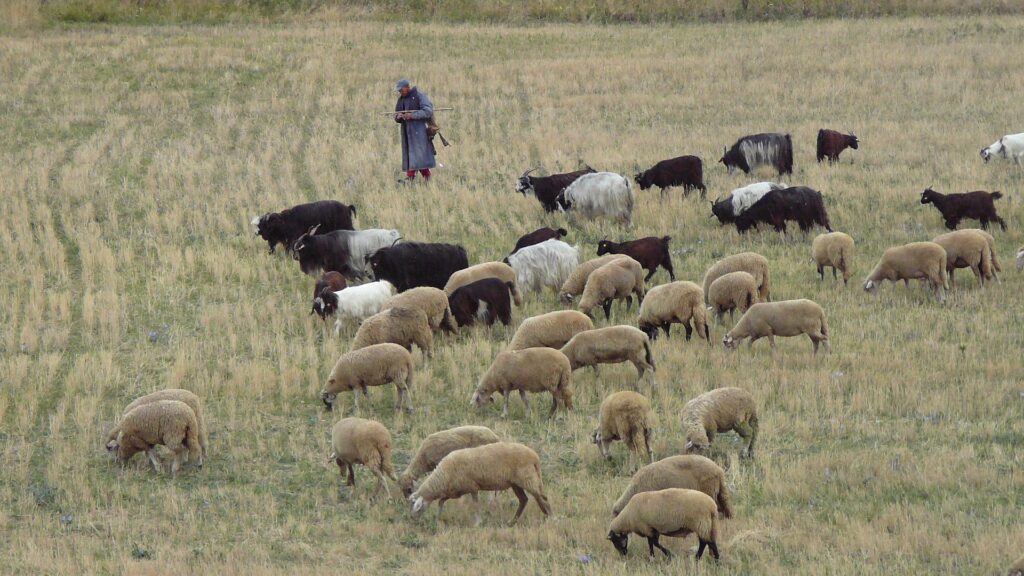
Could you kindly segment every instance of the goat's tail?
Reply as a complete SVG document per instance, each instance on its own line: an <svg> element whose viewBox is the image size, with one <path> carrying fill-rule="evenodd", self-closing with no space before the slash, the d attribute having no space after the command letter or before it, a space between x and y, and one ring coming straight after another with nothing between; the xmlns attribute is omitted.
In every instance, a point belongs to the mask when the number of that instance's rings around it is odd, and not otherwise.
<svg viewBox="0 0 1024 576"><path fill-rule="evenodd" d="M993 200L999 199L1003 197L1003 194L999 191L994 191L990 194Z"/></svg>

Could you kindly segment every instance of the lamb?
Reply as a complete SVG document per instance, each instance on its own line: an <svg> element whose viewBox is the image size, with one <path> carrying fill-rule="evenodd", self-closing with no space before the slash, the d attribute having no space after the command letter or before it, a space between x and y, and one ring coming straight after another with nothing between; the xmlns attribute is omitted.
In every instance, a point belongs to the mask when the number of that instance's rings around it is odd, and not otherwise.
<svg viewBox="0 0 1024 576"><path fill-rule="evenodd" d="M511 489L519 501L519 506L509 525L514 525L522 514L528 502L527 492L533 496L545 517L551 515L551 508L544 491L539 458L533 450L519 443L498 442L454 451L442 459L434 470L410 497L413 515L418 516L434 501L439 501L438 517L446 501L470 494L476 501L476 494L480 491L501 491Z"/></svg>
<svg viewBox="0 0 1024 576"><path fill-rule="evenodd" d="M770 302L770 282L769 265L766 258L756 253L750 252L744 252L721 259L709 268L704 277L702 285L705 296L705 303L709 305L709 289L712 282L722 275L736 271L746 271L754 277L758 287L758 299L762 302Z"/></svg>
<svg viewBox="0 0 1024 576"><path fill-rule="evenodd" d="M624 441L631 452L645 455L649 461L653 463L653 453L650 443L650 439L656 424L656 417L647 398L640 394L630 391L620 391L607 396L601 404L599 412L599 424L592 434L592 440L599 448L602 455L607 459L611 460L610 444L616 440Z"/></svg>
<svg viewBox="0 0 1024 576"><path fill-rule="evenodd" d="M310 314L317 313L318 311L316 300L321 293L326 289L332 292L336 292L342 290L347 287L347 281L342 273L335 271L328 271L323 274L320 279L316 281L313 293L313 298L314 302ZM326 320L326 316L321 314L322 320Z"/></svg>
<svg viewBox="0 0 1024 576"><path fill-rule="evenodd" d="M186 456L202 468L203 463L202 447L196 415L192 408L187 404L178 400L158 400L137 406L127 413L121 421L116 439L108 447L122 464L128 462L137 452L145 452L157 472L161 472L162 464L155 449L155 445L163 445L173 452L170 468L171 475L175 476Z"/></svg>
<svg viewBox="0 0 1024 576"><path fill-rule="evenodd" d="M730 313L730 321L732 320L736 309L745 312L754 304L758 302L757 282L752 275L744 271L735 271L721 276L712 282L709 289L709 298L710 306L721 324L725 312Z"/></svg>
<svg viewBox="0 0 1024 576"><path fill-rule="evenodd" d="M690 340L693 330L696 329L698 336L707 340L710 346L710 335L706 320L706 312L703 305L703 291L695 283L686 281L677 281L654 287L646 294L639 311L638 328L647 334L650 339L656 339L659 326L668 338L670 334L670 324L681 323L686 330L686 340Z"/></svg>
<svg viewBox="0 0 1024 576"><path fill-rule="evenodd" d="M551 312L525 319L516 331L509 346L509 350L518 350L535 347L561 348L578 333L594 328L592 320L582 313L572 310Z"/></svg>
<svg viewBox="0 0 1024 576"><path fill-rule="evenodd" d="M469 448L499 442L500 438L491 429L481 426L462 426L430 434L424 439L415 455L405 470L399 477L398 483L404 497L408 498L413 491L415 482L420 478L433 471L441 460L453 451L465 448Z"/></svg>
<svg viewBox="0 0 1024 576"><path fill-rule="evenodd" d="M351 350L358 350L376 344L388 342L397 344L410 351L414 343L428 358L432 357L433 334L425 313L420 309L396 307L381 312L365 320L357 331L352 344Z"/></svg>
<svg viewBox="0 0 1024 576"><path fill-rule="evenodd" d="M890 248L883 253L880 260L864 282L864 290L876 295L879 286L883 280L897 281L902 279L908 287L910 279L924 279L933 287L940 302L945 300L945 292L948 288L946 265L947 261L946 251L943 247L933 242L915 242Z"/></svg>
<svg viewBox="0 0 1024 576"><path fill-rule="evenodd" d="M1007 576L1024 576L1024 555L1010 566Z"/></svg>
<svg viewBox="0 0 1024 576"><path fill-rule="evenodd" d="M364 396L368 396L368 387L395 383L398 395L398 403L395 410L409 409L406 403L407 388L411 385L413 369L413 360L411 354L404 347L391 343L382 343L369 346L343 354L336 363L330 374L320 397L328 410L333 410L339 392L353 391L354 409L359 412L358 393L361 389Z"/></svg>
<svg viewBox="0 0 1024 576"><path fill-rule="evenodd" d="M523 305L522 297L516 285L517 276L515 271L508 264L501 262L489 262L471 266L453 273L444 287L444 292L450 297L456 289L482 279L489 278L497 278L511 285L510 290L514 303L518 308Z"/></svg>
<svg viewBox="0 0 1024 576"><path fill-rule="evenodd" d="M594 219L600 217L614 218L626 225L631 225L631 216L635 201L635 195L629 179L619 174L608 172L596 172L579 177L557 195L556 200L561 211L578 211L585 219Z"/></svg>
<svg viewBox="0 0 1024 576"><path fill-rule="evenodd" d="M619 553L625 556L628 550L628 537L631 532L647 538L651 558L655 556L655 548L661 550L669 560L673 554L659 542L660 536L685 537L692 533L697 534L699 545L695 558L699 561L707 547L716 561L720 559L717 543L718 533L717 507L714 499L700 491L676 488L636 494L617 517L613 519L609 528L608 538Z"/></svg>
<svg viewBox="0 0 1024 576"><path fill-rule="evenodd" d="M671 488L682 488L701 491L716 501L719 516L726 518L733 517L723 469L710 459L699 455L675 455L644 466L634 474L629 484L612 507L612 517L618 516L633 496L640 493L656 491Z"/></svg>
<svg viewBox="0 0 1024 576"><path fill-rule="evenodd" d="M960 268L970 268L974 273L981 287L984 287L985 281L993 278L993 257L986 232L975 229L965 229L942 234L931 241L942 246L946 253L946 269L949 281L951 287L955 288L955 269Z"/></svg>
<svg viewBox="0 0 1024 576"><path fill-rule="evenodd" d="M432 332L436 333L440 330L450 333L455 333L455 326L447 295L443 290L428 286L420 286L395 295L385 301L381 308L383 310L400 307L421 309L426 315Z"/></svg>
<svg viewBox="0 0 1024 576"><path fill-rule="evenodd" d="M377 495L382 486L390 499L390 490L384 477L397 481L392 466L392 444L390 432L385 426L376 421L353 417L349 417L338 421L332 429L332 453L329 458L336 463L343 478L347 472L346 485L355 488L355 474L353 464L360 464L370 469L379 481L373 495Z"/></svg>
<svg viewBox="0 0 1024 576"><path fill-rule="evenodd" d="M355 286L349 286L339 291L333 292L328 289L322 291L313 304L313 311L323 318L337 313L338 317L335 323L335 335L339 333L345 319L350 318L360 321L377 313L381 310L384 302L394 294L394 286L386 281L377 281Z"/></svg>
<svg viewBox="0 0 1024 576"><path fill-rule="evenodd" d="M834 280L837 278L837 271L842 271L845 286L852 274L854 251L854 240L847 234L840 232L830 232L832 233L821 234L815 237L812 243L812 257L816 264L820 279L824 281L824 270L825 266L832 267Z"/></svg>
<svg viewBox="0 0 1024 576"><path fill-rule="evenodd" d="M757 408L753 398L749 392L743 389L734 387L725 387L709 391L694 398L685 405L681 416L682 428L688 438L684 449L687 454L706 454L716 434L734 430L741 438L747 441L747 445L740 454L741 458L754 458L754 445L758 432L758 421Z"/></svg>
<svg viewBox="0 0 1024 576"><path fill-rule="evenodd" d="M576 266L569 276L562 285L559 294L559 299L566 305L571 305L573 299L582 293L589 277L595 270L612 261L621 258L626 258L629 256L617 254L608 254L587 261Z"/></svg>
<svg viewBox="0 0 1024 576"><path fill-rule="evenodd" d="M744 338L750 337L750 347L758 338L767 337L773 350L776 348L775 336L790 337L806 334L812 343L815 356L821 343L830 354L829 331L824 311L816 302L805 299L763 303L757 303L751 306L722 340L726 350L736 350Z"/></svg>
<svg viewBox="0 0 1024 576"><path fill-rule="evenodd" d="M651 349L650 339L645 333L631 326L618 325L582 332L573 337L561 350L569 360L573 371L582 367L610 363L631 362L639 373L635 386L644 376L650 370L650 384L655 385L654 375L656 369Z"/></svg>
<svg viewBox="0 0 1024 576"><path fill-rule="evenodd" d="M189 390L174 388L170 388L150 393L134 400L121 413L126 416L130 411L139 406L162 400L176 400L184 403L190 407L195 415L197 424L197 431L202 452L204 458L206 457L208 441L202 407L200 398ZM108 451L112 452L116 451L116 440L121 428L120 423L109 431L106 447Z"/></svg>
<svg viewBox="0 0 1024 576"><path fill-rule="evenodd" d="M481 378L470 402L478 409L491 400L494 393L499 392L504 396L503 417L507 417L510 392L518 390L524 404L526 416L530 416L531 411L527 393L551 392L552 398L552 406L548 417L553 416L561 402L563 409L568 410L573 409L571 376L572 370L568 359L559 350L543 347L536 347L519 350L502 352L498 354L490 367Z"/></svg>
<svg viewBox="0 0 1024 576"><path fill-rule="evenodd" d="M546 287L557 288L562 285L579 262L579 249L560 240L552 239L541 243L523 248L505 259L505 263L510 265L516 273L517 289L539 292Z"/></svg>
<svg viewBox="0 0 1024 576"><path fill-rule="evenodd" d="M646 291L642 266L631 258L612 261L597 269L589 276L578 306L580 312L590 316L593 308L599 305L603 308L606 320L610 319L611 306L614 300L625 300L628 311L631 307L634 294L641 303Z"/></svg>

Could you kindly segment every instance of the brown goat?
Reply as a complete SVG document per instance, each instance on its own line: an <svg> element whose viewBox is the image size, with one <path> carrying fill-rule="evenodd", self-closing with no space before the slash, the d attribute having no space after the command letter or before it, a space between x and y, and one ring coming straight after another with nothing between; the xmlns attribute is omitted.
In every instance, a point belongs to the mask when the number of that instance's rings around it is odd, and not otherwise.
<svg viewBox="0 0 1024 576"><path fill-rule="evenodd" d="M674 271L669 250L670 236L658 237L653 236L619 243L612 242L606 239L599 241L597 249L597 256L608 254L623 254L629 256L641 264L648 273L644 280L649 281L660 265L669 273L671 281L675 280Z"/></svg>

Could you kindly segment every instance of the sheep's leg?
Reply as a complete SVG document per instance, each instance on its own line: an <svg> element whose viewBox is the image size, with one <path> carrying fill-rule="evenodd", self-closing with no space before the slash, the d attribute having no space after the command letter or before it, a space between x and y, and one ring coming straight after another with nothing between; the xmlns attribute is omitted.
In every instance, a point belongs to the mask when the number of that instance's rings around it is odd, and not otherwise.
<svg viewBox="0 0 1024 576"><path fill-rule="evenodd" d="M813 355L817 356L816 355L818 351L819 345L819 339L814 336L810 334L808 334L808 336L812 343L813 347Z"/></svg>
<svg viewBox="0 0 1024 576"><path fill-rule="evenodd" d="M408 405L406 399L406 390L404 387L400 387L396 386L398 394L398 406L399 410L404 409L411 412L411 406Z"/></svg>
<svg viewBox="0 0 1024 576"><path fill-rule="evenodd" d="M742 422L735 425L734 429L741 438L747 442L747 447L739 453L741 458L745 458L749 457L750 447L753 441L754 432L749 423Z"/></svg>
<svg viewBox="0 0 1024 576"><path fill-rule="evenodd" d="M385 476L379 466L372 469L378 480L378 485L374 492L373 497L376 497L379 493L382 486L389 500L391 499L390 489L387 484Z"/></svg>
<svg viewBox="0 0 1024 576"><path fill-rule="evenodd" d="M607 300L602 304L602 308L606 317L606 321L609 321L610 319L611 304L611 300Z"/></svg>
<svg viewBox="0 0 1024 576"><path fill-rule="evenodd" d="M359 394L357 390L352 390L353 408L353 414L357 416L360 412L359 399Z"/></svg>
<svg viewBox="0 0 1024 576"><path fill-rule="evenodd" d="M512 489L519 501L519 506L512 520L510 521L509 526L515 525L525 509L528 503L528 498L524 490L520 487L516 486L512 486Z"/></svg>
<svg viewBox="0 0 1024 576"><path fill-rule="evenodd" d="M660 544L660 533L656 530L652 530L652 535L647 538L649 546L650 557L655 558L655 548L662 551L669 560L674 556L667 548Z"/></svg>
<svg viewBox="0 0 1024 576"><path fill-rule="evenodd" d="M531 409L527 393L524 389L519 389L519 394L524 405L524 409L526 418L531 418Z"/></svg>
<svg viewBox="0 0 1024 576"><path fill-rule="evenodd" d="M720 555L716 542L712 541L709 541L706 543L711 552L712 556L717 563L720 559Z"/></svg>
<svg viewBox="0 0 1024 576"><path fill-rule="evenodd" d="M632 294L628 294L625 299L626 303L626 308L628 312L629 310L630 312L633 301Z"/></svg>
<svg viewBox="0 0 1024 576"><path fill-rule="evenodd" d="M688 320L687 322L683 324L685 331L685 337L686 341L690 341L691 339L692 334L693 330Z"/></svg>
<svg viewBox="0 0 1024 576"><path fill-rule="evenodd" d="M346 484L354 489L356 485L355 477L355 473L353 467L351 463L346 463L347 471L348 475L347 476Z"/></svg>
<svg viewBox="0 0 1024 576"><path fill-rule="evenodd" d="M834 281L838 280L838 277L837 268L833 266L832 269L833 273L833 277Z"/></svg>
<svg viewBox="0 0 1024 576"><path fill-rule="evenodd" d="M558 405L558 398L557 391L552 391L552 406L549 414L549 418L553 417L556 413Z"/></svg>
<svg viewBox="0 0 1024 576"><path fill-rule="evenodd" d="M948 269L948 273L949 281L951 288L955 288L956 287L955 280L955 268L950 268L952 269ZM980 273L976 272L974 273L978 274Z"/></svg>
<svg viewBox="0 0 1024 576"><path fill-rule="evenodd" d="M155 448L152 448L148 450L147 449L146 453L155 470L158 474L162 472L162 467L158 456L157 456Z"/></svg>
<svg viewBox="0 0 1024 576"><path fill-rule="evenodd" d="M821 281L823 281L824 277L824 268L821 264L817 265L817 271L819 275Z"/></svg>
<svg viewBox="0 0 1024 576"><path fill-rule="evenodd" d="M502 418L507 418L508 414L509 398L509 390L503 391L504 401L502 413Z"/></svg>
<svg viewBox="0 0 1024 576"><path fill-rule="evenodd" d="M773 351L777 348L775 340L774 334L769 334L767 337L770 343L770 345Z"/></svg>

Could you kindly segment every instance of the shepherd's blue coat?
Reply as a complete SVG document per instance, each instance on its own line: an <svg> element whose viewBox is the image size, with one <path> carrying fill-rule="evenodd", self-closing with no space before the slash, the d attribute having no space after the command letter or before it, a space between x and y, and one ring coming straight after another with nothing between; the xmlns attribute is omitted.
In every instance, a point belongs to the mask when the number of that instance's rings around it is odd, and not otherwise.
<svg viewBox="0 0 1024 576"><path fill-rule="evenodd" d="M399 97L394 111L413 111L413 119L408 121L395 119L401 125L402 163L403 171L428 169L436 166L435 149L427 134L427 120L433 115L433 104L425 93L419 92L417 88L412 88L408 96Z"/></svg>

